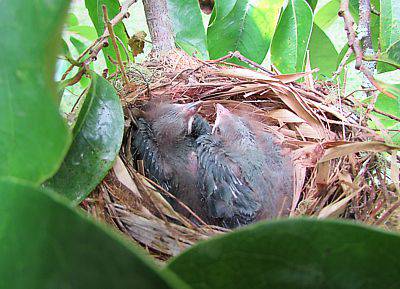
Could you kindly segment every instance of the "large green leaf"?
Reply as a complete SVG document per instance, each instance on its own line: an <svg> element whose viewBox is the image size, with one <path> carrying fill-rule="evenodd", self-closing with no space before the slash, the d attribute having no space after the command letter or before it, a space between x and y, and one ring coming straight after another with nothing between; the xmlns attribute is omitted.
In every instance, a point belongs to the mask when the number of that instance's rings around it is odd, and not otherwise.
<svg viewBox="0 0 400 289"><path fill-rule="evenodd" d="M290 0L282 15L278 25L272 42L271 51L271 59L274 65L283 73L293 73L303 71L306 52L310 38L313 20L313 15L311 9L305 0Z"/></svg>
<svg viewBox="0 0 400 289"><path fill-rule="evenodd" d="M240 51L242 55L256 62L261 63L264 59L270 45L271 40L274 34L276 24L283 1L284 0L238 0L229 14L222 18L216 17L212 24L208 29L207 33L209 54L211 59L215 59L223 56L227 54L231 51ZM215 14L218 15L218 9Z"/></svg>
<svg viewBox="0 0 400 289"><path fill-rule="evenodd" d="M0 218L2 222L0 229L0 288L16 288L42 289L46 288L75 289L83 288L87 289L108 288L178 288L184 286L171 272L159 272L153 263L146 258L142 252L135 248L119 235L94 222L68 205L63 198L51 192L36 189L28 185L10 181L0 180Z"/></svg>
<svg viewBox="0 0 400 289"><path fill-rule="evenodd" d="M68 31L79 35L91 41L94 41L96 38L97 40L97 33L95 28L90 26L80 25L76 26L74 26L68 27Z"/></svg>
<svg viewBox="0 0 400 289"><path fill-rule="evenodd" d="M239 288L310 289L351 289L400 288L400 236L350 223L330 221L321 221L310 219L292 219L259 224L198 244L177 257L166 267L173 271L194 288Z"/></svg>
<svg viewBox="0 0 400 289"><path fill-rule="evenodd" d="M66 196L75 203L82 201L96 186L101 181L112 166L121 144L122 140L124 125L124 120L122 108L114 87L103 78L93 73L91 86L82 107L73 131L75 137L67 156L56 175L45 183L45 185Z"/></svg>
<svg viewBox="0 0 400 289"><path fill-rule="evenodd" d="M11 176L39 183L52 175L59 167L70 143L70 136L66 125L58 112L56 89L52 78L54 72L57 46L61 44L60 30L69 1L59 0L50 1L39 0L35 1L27 0L17 1L0 1L0 34L4 37L0 44L2 56L0 62L0 176Z"/></svg>
<svg viewBox="0 0 400 289"><path fill-rule="evenodd" d="M395 67L388 64L389 63L396 65L400 64L400 51L399 53L400 47L400 2L393 0L382 0L380 8L381 15L378 23L379 33L379 41L381 53L381 57L386 63L378 62L377 68L379 72L385 72L395 70ZM370 24L372 29L376 29L374 25Z"/></svg>
<svg viewBox="0 0 400 289"><path fill-rule="evenodd" d="M320 69L317 75L328 78L330 78L337 67L337 60L338 54L333 44L329 38L324 32L324 31L314 24L309 45L311 67L314 68L318 67Z"/></svg>
<svg viewBox="0 0 400 289"><path fill-rule="evenodd" d="M314 11L318 3L318 0L307 0L307 3L311 6L309 7L313 10L311 11Z"/></svg>
<svg viewBox="0 0 400 289"><path fill-rule="evenodd" d="M390 47L392 45L400 39L400 1L396 0L381 0L380 11L381 12L380 19L381 23L380 24L380 39L379 37L381 50L383 52L387 51Z"/></svg>
<svg viewBox="0 0 400 289"><path fill-rule="evenodd" d="M85 4L88 11L91 19L96 29L98 36L102 35L105 29L105 22L104 24L102 5L106 5L108 13L110 20L119 13L120 9L120 4L118 0L85 0ZM114 64L108 59L108 55L115 61L117 60L115 52L110 38L109 42L110 45L102 50L105 56L106 63L110 73L115 72L116 68ZM113 27L115 34L122 42L126 47L128 44L128 38L123 21ZM117 42L120 52L122 60L126 60L126 55L123 51L123 48L119 42Z"/></svg>
<svg viewBox="0 0 400 289"><path fill-rule="evenodd" d="M237 0L215 0L214 7L210 18L209 25L210 26L212 25L214 20L217 19L218 21L225 17L225 16L229 14L229 13L233 8L234 7Z"/></svg>
<svg viewBox="0 0 400 289"><path fill-rule="evenodd" d="M194 52L199 52L198 57L206 59L208 58L206 43L206 36L198 0L168 0L168 11L173 24L173 28L175 36L175 40L180 47L191 54Z"/></svg>
<svg viewBox="0 0 400 289"><path fill-rule="evenodd" d="M333 24L338 17L338 13L340 8L340 1L334 0L327 2L323 7L319 9L315 15L314 22L317 25L322 29L326 29L327 28L332 24Z"/></svg>
<svg viewBox="0 0 400 289"><path fill-rule="evenodd" d="M319 9L315 15L314 21L321 29L325 29L327 28L332 24L333 24L338 17L338 13L340 9L340 0L330 0L323 6ZM359 15L358 8L358 0L350 0L349 3L349 9L356 22L358 22ZM373 0L372 2L376 1L380 1L378 0Z"/></svg>

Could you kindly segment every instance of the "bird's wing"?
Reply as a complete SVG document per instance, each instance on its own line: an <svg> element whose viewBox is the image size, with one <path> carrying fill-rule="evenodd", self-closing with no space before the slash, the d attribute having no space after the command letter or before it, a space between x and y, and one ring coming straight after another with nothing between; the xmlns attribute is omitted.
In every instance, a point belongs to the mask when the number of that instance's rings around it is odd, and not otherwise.
<svg viewBox="0 0 400 289"><path fill-rule="evenodd" d="M246 224L253 221L260 207L260 203L254 198L254 193L241 176L241 170L239 165L229 155L220 142L216 141L211 135L205 135L197 138L198 148L198 156L200 179L206 193L205 199L212 217L221 219L224 224L230 227Z"/></svg>
<svg viewBox="0 0 400 289"><path fill-rule="evenodd" d="M132 145L132 152L133 156L137 159L143 159L145 170L149 177L155 181L165 189L170 191L171 185L171 173L168 167L165 163L163 158L159 150L151 125L141 118L137 120L137 129L133 136Z"/></svg>

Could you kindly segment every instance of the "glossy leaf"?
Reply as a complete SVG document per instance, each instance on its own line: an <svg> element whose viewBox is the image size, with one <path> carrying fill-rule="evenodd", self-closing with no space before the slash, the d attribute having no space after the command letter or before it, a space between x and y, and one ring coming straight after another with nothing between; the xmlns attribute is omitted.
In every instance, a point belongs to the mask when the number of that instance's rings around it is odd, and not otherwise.
<svg viewBox="0 0 400 289"><path fill-rule="evenodd" d="M312 34L310 40L309 46L311 67L320 69L317 73L317 75L328 78L330 78L337 67L336 65L338 54L333 44L329 38L324 32L324 31L314 24Z"/></svg>
<svg viewBox="0 0 400 289"><path fill-rule="evenodd" d="M124 122L122 108L114 87L103 78L93 73L92 76L92 83L89 91L83 104L73 131L75 137L67 156L56 175L44 185L66 196L76 204L83 200L96 186L104 177L108 171L112 166L121 144L122 140Z"/></svg>
<svg viewBox="0 0 400 289"><path fill-rule="evenodd" d="M79 21L77 17L74 13L68 13L67 18L66 24L69 26L75 26L79 25Z"/></svg>
<svg viewBox="0 0 400 289"><path fill-rule="evenodd" d="M103 17L102 5L106 5L108 13L110 20L119 13L120 8L120 4L118 0L85 0L85 4L92 22L95 27L98 36L101 36L105 30L105 25ZM110 73L115 72L116 68L114 64L108 59L108 55L109 56L116 61L116 54L110 39L110 45L102 50L105 56L106 63ZM113 27L115 35L127 46L128 44L128 38L123 21ZM117 42L119 49L121 54L122 60L126 60L126 56L123 52L123 48L119 42Z"/></svg>
<svg viewBox="0 0 400 289"><path fill-rule="evenodd" d="M181 48L190 54L192 54L194 49L201 53L197 55L199 58L208 59L207 49L206 36L199 4L198 0L167 0L169 14L172 21L175 36L175 40ZM188 47L192 47L192 49L187 49Z"/></svg>
<svg viewBox="0 0 400 289"><path fill-rule="evenodd" d="M338 13L340 8L340 1L334 0L327 2L323 7L319 9L315 15L314 22L317 25L322 29L326 29L327 28L332 24L333 24L338 17Z"/></svg>
<svg viewBox="0 0 400 289"><path fill-rule="evenodd" d="M231 51L238 51L246 57L256 62L261 63L264 59L269 48L275 29L280 10L282 6L283 0L269 0L245 1L237 1L230 13L221 19L218 16L209 28L207 33L208 41L208 47L211 59L215 59L226 55Z"/></svg>
<svg viewBox="0 0 400 289"><path fill-rule="evenodd" d="M0 176L11 176L39 183L52 175L59 167L70 143L70 136L66 125L58 112L57 103L58 99L53 79L57 49L61 39L60 34L61 25L68 5L68 1L59 0L49 1L39 0L35 1L25 0L18 1L0 1L0 33L8 39L1 44L2 55L0 63Z"/></svg>
<svg viewBox="0 0 400 289"><path fill-rule="evenodd" d="M389 47L386 53L383 54L384 58L386 59L388 63L394 64L396 67L400 67L400 40L399 40Z"/></svg>
<svg viewBox="0 0 400 289"><path fill-rule="evenodd" d="M381 23L380 24L380 43L381 51L385 52L396 42L400 40L400 2L397 0L381 0L380 11L381 12L380 19Z"/></svg>
<svg viewBox="0 0 400 289"><path fill-rule="evenodd" d="M217 19L218 21L225 17L225 16L229 14L229 13L233 8L234 7L237 0L215 0L214 5L214 7L210 18L209 25L210 26L212 25L214 20Z"/></svg>
<svg viewBox="0 0 400 289"><path fill-rule="evenodd" d="M98 288L179 288L184 285L174 276L169 272L159 272L155 265L145 257L144 253L135 248L119 235L94 222L68 205L64 199L54 193L37 189L25 184L2 180L0 184L0 217L2 221L0 228L1 243L0 250L0 288L28 288L32 289L55 288L93 289Z"/></svg>
<svg viewBox="0 0 400 289"><path fill-rule="evenodd" d="M323 6L319 9L315 15L314 22L322 29L326 29L338 19L338 14L340 7L340 0L330 0ZM358 0L350 0L349 3L349 9L352 15L356 22L358 22L359 15L358 8Z"/></svg>
<svg viewBox="0 0 400 289"><path fill-rule="evenodd" d="M308 45L311 33L313 18L312 12L309 6L305 0L290 0L282 15L276 30L274 38L272 42L271 51L271 59L274 65L283 73L294 73L303 71L306 52Z"/></svg>
<svg viewBox="0 0 400 289"><path fill-rule="evenodd" d="M293 219L287 220L265 222L216 238L198 244L172 260L167 267L178 275L195 289L206 288L237 288L312 289L396 288L400 286L399 276L400 272L400 239L399 235L382 231L348 222L326 221L320 221L312 219Z"/></svg>
<svg viewBox="0 0 400 289"><path fill-rule="evenodd" d="M400 2L393 0L382 0L381 6L380 27L380 34L379 41L381 49L381 57L386 63L378 62L378 72L385 72L395 70L395 65L397 68L400 63ZM388 64L393 64L393 66Z"/></svg>
<svg viewBox="0 0 400 289"><path fill-rule="evenodd" d="M311 6L309 7L313 10L311 11L314 11L318 3L318 0L307 0L307 3Z"/></svg>
<svg viewBox="0 0 400 289"><path fill-rule="evenodd" d="M93 40L97 39L97 34L96 29L90 26L87 26L82 25L78 26L74 26L68 27L68 31L71 32L75 33L91 41L95 41Z"/></svg>

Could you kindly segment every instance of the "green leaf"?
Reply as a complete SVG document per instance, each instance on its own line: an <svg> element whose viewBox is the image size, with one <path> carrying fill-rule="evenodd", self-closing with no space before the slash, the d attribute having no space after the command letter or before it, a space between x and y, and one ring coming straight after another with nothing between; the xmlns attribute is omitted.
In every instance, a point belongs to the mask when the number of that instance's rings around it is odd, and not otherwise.
<svg viewBox="0 0 400 289"><path fill-rule="evenodd" d="M93 41L97 39L98 36L95 28L94 27L81 25L82 26L74 26L68 27L68 31L71 32L75 33L89 40L89 41Z"/></svg>
<svg viewBox="0 0 400 289"><path fill-rule="evenodd" d="M339 66L348 50L350 48L348 44L345 44L343 48L341 50L337 58L337 67ZM346 62L346 64L348 64L353 61L355 60L355 56L353 52Z"/></svg>
<svg viewBox="0 0 400 289"><path fill-rule="evenodd" d="M314 21L322 30L326 29L335 22L338 18L338 13L340 9L340 0L329 0L331 1L327 2L324 6L319 9L315 15ZM349 4L349 9L356 22L358 22L359 15L358 8L358 0L351 0Z"/></svg>
<svg viewBox="0 0 400 289"><path fill-rule="evenodd" d="M324 32L324 31L314 24L313 29L310 40L309 46L311 67L314 68L318 67L320 69L317 75L327 77L325 78L330 78L337 67L337 60L338 54L333 44L329 38Z"/></svg>
<svg viewBox="0 0 400 289"><path fill-rule="evenodd" d="M207 35L208 39L208 47L211 59L215 59L223 56L227 54L231 51L238 51L246 57L258 63L263 61L269 48L271 40L273 36L280 10L282 6L283 0L273 0L243 1L237 1L235 5L228 15L221 19L218 16L213 23L208 29Z"/></svg>
<svg viewBox="0 0 400 289"><path fill-rule="evenodd" d="M110 20L119 13L120 5L118 0L85 0L85 4L98 35L102 35L105 29L103 17L102 5L106 5L108 13ZM116 54L110 39L110 45L102 50L105 56L106 63L110 73L116 72L116 66L108 59L108 55L109 56L116 61ZM128 38L124 24L121 22L113 27L115 35L120 39L125 46L128 46ZM117 42L120 52L122 60L127 60L126 55L123 51L123 48L119 42Z"/></svg>
<svg viewBox="0 0 400 289"><path fill-rule="evenodd" d="M58 112L57 103L58 99L53 79L57 49L60 44L60 31L65 13L69 2L61 0L48 1L40 0L34 1L26 0L18 1L0 1L0 33L8 39L1 44L2 55L0 63L0 176L11 176L39 183L51 176L59 167L70 143L70 136L66 125Z"/></svg>
<svg viewBox="0 0 400 289"><path fill-rule="evenodd" d="M79 21L77 17L74 13L68 13L67 17L67 21L66 22L67 26L75 26L79 25Z"/></svg>
<svg viewBox="0 0 400 289"><path fill-rule="evenodd" d="M400 37L400 2L397 0L381 0L380 11L380 43L381 51L384 52L388 50L395 42L399 41Z"/></svg>
<svg viewBox="0 0 400 289"><path fill-rule="evenodd" d="M326 29L327 28L332 24L333 24L338 17L338 12L340 8L340 2L335 0L331 1L330 1L323 6L323 7L319 9L315 15L314 22L317 25L322 29Z"/></svg>
<svg viewBox="0 0 400 289"><path fill-rule="evenodd" d="M74 46L79 54L80 54L86 50L86 45L81 41L75 37L73 36L69 37L70 41Z"/></svg>
<svg viewBox="0 0 400 289"><path fill-rule="evenodd" d="M94 222L68 205L64 199L51 192L37 189L26 184L2 180L0 184L0 218L2 222L0 229L1 242L0 251L0 288L28 288L32 289L55 288L83 288L87 289L96 288L179 288L184 285L171 272L159 272L155 265L140 251L116 233Z"/></svg>
<svg viewBox="0 0 400 289"><path fill-rule="evenodd" d="M124 125L123 111L117 94L114 88L103 78L92 72L92 84L83 104L73 131L75 137L67 156L56 175L44 185L66 196L76 204L81 202L96 186L104 177L108 171L112 166L121 144L122 140Z"/></svg>
<svg viewBox="0 0 400 289"><path fill-rule="evenodd" d="M318 1L319 0L307 0L307 2L312 10L313 11L314 11L317 5Z"/></svg>
<svg viewBox="0 0 400 289"><path fill-rule="evenodd" d="M186 50L188 44L201 53L198 58L208 59L206 43L206 36L205 32L200 8L198 0L167 0L169 15L172 21L175 38L176 43L185 43L186 45L179 46L191 55L193 53L193 49Z"/></svg>
<svg viewBox="0 0 400 289"><path fill-rule="evenodd" d="M312 219L293 219L287 220L265 222L236 231L198 244L172 260L167 267L178 275L195 289L204 288L247 288L302 289L373 288L399 288L400 260L400 239L398 235L350 223L331 221L320 221Z"/></svg>
<svg viewBox="0 0 400 289"><path fill-rule="evenodd" d="M283 73L294 73L303 71L306 52L308 45L311 33L313 18L312 12L309 6L305 0L290 0L282 15L277 27L272 43L271 50L271 59L273 64Z"/></svg>
<svg viewBox="0 0 400 289"><path fill-rule="evenodd" d="M382 71L383 72L394 70L396 67L400 67L400 40L391 45L387 51L382 53L379 58L389 64L393 65L392 68L388 68Z"/></svg>
<svg viewBox="0 0 400 289"><path fill-rule="evenodd" d="M214 20L216 19L219 21L227 15L229 14L229 13L233 8L234 7L237 0L215 0L214 7L210 18L209 25L210 26L212 25Z"/></svg>

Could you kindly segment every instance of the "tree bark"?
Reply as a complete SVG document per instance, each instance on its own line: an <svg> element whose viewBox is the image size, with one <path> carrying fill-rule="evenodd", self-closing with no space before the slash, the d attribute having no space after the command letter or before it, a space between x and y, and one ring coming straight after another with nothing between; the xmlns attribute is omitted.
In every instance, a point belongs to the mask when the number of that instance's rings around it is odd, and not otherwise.
<svg viewBox="0 0 400 289"><path fill-rule="evenodd" d="M143 0L144 9L149 30L153 45L153 52L165 52L171 50L175 48L174 39L171 21L169 17L166 0Z"/></svg>
<svg viewBox="0 0 400 289"><path fill-rule="evenodd" d="M359 15L358 36L362 46L363 56L368 57L373 57L375 54L372 43L370 24L371 24L371 5L370 0L359 0ZM375 71L376 65L376 61L367 61L363 60L363 65L368 71L373 76ZM367 88L372 88L373 86L371 82L365 77L363 81L362 87Z"/></svg>

